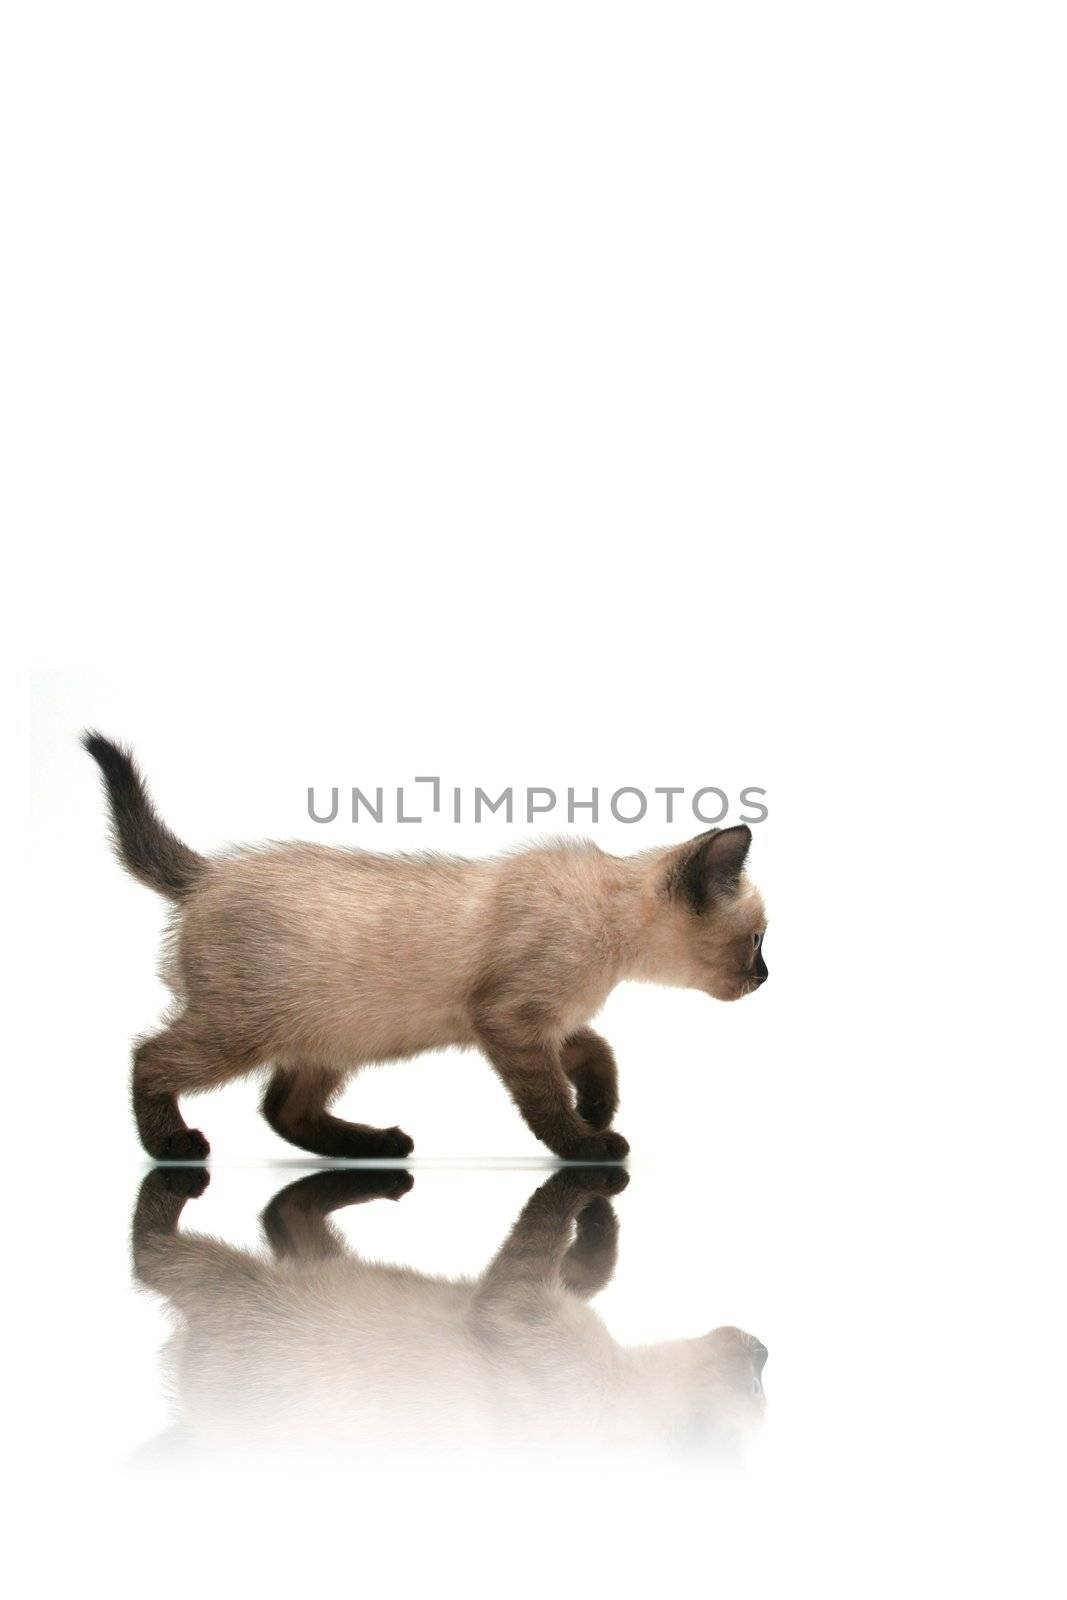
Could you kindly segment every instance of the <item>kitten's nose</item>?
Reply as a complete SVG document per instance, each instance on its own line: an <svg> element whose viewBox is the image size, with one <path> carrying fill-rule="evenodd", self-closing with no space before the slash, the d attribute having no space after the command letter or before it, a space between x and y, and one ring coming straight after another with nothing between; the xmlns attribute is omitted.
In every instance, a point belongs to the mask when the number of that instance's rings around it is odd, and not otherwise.
<svg viewBox="0 0 1067 1600"><path fill-rule="evenodd" d="M768 1358L768 1351L767 1347L757 1340L753 1345L751 1354L754 1369L757 1376L761 1374Z"/></svg>

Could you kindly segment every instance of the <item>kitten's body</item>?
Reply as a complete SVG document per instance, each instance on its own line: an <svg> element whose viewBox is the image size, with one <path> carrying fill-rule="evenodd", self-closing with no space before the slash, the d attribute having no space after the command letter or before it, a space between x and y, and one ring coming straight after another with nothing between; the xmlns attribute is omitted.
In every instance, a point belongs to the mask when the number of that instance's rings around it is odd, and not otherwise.
<svg viewBox="0 0 1067 1600"><path fill-rule="evenodd" d="M609 860L590 844L559 844L487 862L436 856L382 856L358 850L297 843L234 853L211 861L176 919L174 961L167 980L183 998L224 1011L244 1037L268 1039L272 1049L348 1071L354 1063L394 1059L436 1047L476 1045L478 1034L471 998L505 962L524 965L523 1001L542 998L568 1034L595 1014L626 967L625 921L612 913L629 888L624 875L606 872Z"/></svg>
<svg viewBox="0 0 1067 1600"><path fill-rule="evenodd" d="M611 1048L586 1026L618 982L628 977L701 988L723 999L735 999L764 981L762 903L741 874L751 835L745 827L710 832L683 847L616 859L589 843L546 845L484 861L434 856L387 856L300 843L236 851L206 860L183 845L158 821L129 756L96 735L85 741L106 776L119 856L132 873L176 902L165 976L182 1007L166 1030L138 1047L132 1096L142 1142L159 1159L188 1159L208 1153L204 1135L185 1126L176 1097L271 1064L263 1111L279 1134L318 1154L356 1157L406 1155L413 1144L399 1129L377 1130L338 1121L325 1108L348 1076L361 1065L451 1045L480 1047L498 1071L533 1131L563 1158L619 1160L629 1147L608 1128L618 1102Z"/></svg>
<svg viewBox="0 0 1067 1600"><path fill-rule="evenodd" d="M620 1346L584 1300L609 1282L615 1266L617 1226L609 1199L626 1181L616 1169L563 1169L538 1189L486 1273L475 1279L448 1280L361 1259L326 1220L330 1210L383 1196L398 1198L412 1181L407 1173L344 1169L302 1179L276 1195L262 1218L274 1259L176 1228L184 1194L199 1192L203 1179L184 1171L156 1169L145 1180L133 1227L137 1275L182 1316L168 1362L179 1413L177 1437L186 1448L292 1446L370 1454L508 1450L553 1452L694 1445L731 1452L762 1417L763 1397L759 1378L766 1352L756 1339L729 1327L698 1338L632 1348Z"/></svg>

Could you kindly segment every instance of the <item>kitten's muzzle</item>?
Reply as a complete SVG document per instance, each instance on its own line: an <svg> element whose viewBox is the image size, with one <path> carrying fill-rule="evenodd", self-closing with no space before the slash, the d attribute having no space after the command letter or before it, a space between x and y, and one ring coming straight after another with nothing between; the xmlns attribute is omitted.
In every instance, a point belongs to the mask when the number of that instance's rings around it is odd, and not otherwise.
<svg viewBox="0 0 1067 1600"><path fill-rule="evenodd" d="M753 969L750 987L750 993L766 982L769 972L761 947L757 952L757 957Z"/></svg>

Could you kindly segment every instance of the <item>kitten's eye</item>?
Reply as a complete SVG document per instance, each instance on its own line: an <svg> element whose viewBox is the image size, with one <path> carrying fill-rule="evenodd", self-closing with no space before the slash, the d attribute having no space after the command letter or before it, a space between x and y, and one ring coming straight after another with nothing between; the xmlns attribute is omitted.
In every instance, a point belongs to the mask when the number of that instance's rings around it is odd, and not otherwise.
<svg viewBox="0 0 1067 1600"><path fill-rule="evenodd" d="M758 932L753 935L753 945L757 950L760 946L762 941L762 933Z"/></svg>

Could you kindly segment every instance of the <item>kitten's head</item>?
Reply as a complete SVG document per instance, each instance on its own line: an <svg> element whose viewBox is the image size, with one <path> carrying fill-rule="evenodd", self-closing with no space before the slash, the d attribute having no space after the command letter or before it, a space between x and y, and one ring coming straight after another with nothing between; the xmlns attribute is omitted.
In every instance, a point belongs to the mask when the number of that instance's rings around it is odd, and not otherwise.
<svg viewBox="0 0 1067 1600"><path fill-rule="evenodd" d="M762 949L767 920L761 896L743 873L751 841L751 829L744 824L724 829L711 829L671 854L665 884L669 915L669 965L675 982L707 992L719 1000L734 1000L753 992L765 982L769 973Z"/></svg>
<svg viewBox="0 0 1067 1600"><path fill-rule="evenodd" d="M630 1396L637 1402L635 1410L673 1456L679 1454L728 1463L743 1460L747 1446L763 1422L766 1403L761 1379L768 1350L759 1340L737 1328L727 1325L700 1337L640 1347L630 1353L635 1382Z"/></svg>
<svg viewBox="0 0 1067 1600"><path fill-rule="evenodd" d="M761 1426L766 1405L761 1376L768 1352L759 1340L735 1327L720 1327L701 1339L687 1342L692 1362L688 1409L679 1440L685 1448L702 1454L741 1455L749 1439Z"/></svg>

